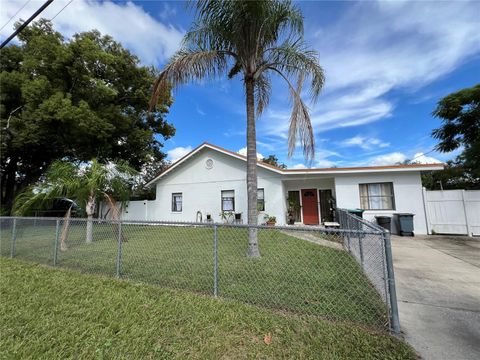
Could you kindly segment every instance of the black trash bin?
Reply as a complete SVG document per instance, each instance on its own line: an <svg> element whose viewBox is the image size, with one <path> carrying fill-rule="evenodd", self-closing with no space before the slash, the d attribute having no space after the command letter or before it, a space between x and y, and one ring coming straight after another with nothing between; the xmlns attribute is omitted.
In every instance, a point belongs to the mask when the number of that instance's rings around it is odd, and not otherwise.
<svg viewBox="0 0 480 360"><path fill-rule="evenodd" d="M347 209L348 213L355 215L361 218L363 218L363 214L364 210L362 209L358 209L359 208L355 209Z"/></svg>
<svg viewBox="0 0 480 360"><path fill-rule="evenodd" d="M397 215L399 232L401 236L414 236L414 227L413 220L414 214L410 213L399 213L395 215Z"/></svg>
<svg viewBox="0 0 480 360"><path fill-rule="evenodd" d="M387 216L375 216L376 220L378 225L391 232L391 217Z"/></svg>

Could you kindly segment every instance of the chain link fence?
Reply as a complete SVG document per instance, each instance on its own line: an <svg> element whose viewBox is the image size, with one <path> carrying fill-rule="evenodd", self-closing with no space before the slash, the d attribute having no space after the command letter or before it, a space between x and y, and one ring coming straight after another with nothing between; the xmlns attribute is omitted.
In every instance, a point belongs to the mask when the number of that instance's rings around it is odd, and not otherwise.
<svg viewBox="0 0 480 360"><path fill-rule="evenodd" d="M394 284L389 235L380 228L338 209L338 218L341 228L257 226L259 258L247 257L248 225L100 220L77 219L0 217L0 255L48 265L75 269L84 272L112 276L236 300L285 312L322 317L334 321L352 322L374 328L398 332Z"/></svg>

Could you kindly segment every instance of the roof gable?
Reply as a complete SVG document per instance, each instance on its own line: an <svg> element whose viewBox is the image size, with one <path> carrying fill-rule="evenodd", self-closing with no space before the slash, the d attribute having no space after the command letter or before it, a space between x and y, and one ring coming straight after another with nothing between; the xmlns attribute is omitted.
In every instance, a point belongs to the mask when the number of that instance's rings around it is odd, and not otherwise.
<svg viewBox="0 0 480 360"><path fill-rule="evenodd" d="M169 167L167 169L160 173L153 179L146 184L146 186L150 186L169 173L173 171L180 165L184 163L205 149L209 149L226 155L246 162L247 158L244 156L239 154L217 146L205 142L200 145L184 156L175 162ZM282 174L282 169L272 165L257 161L257 166L276 173L278 174Z"/></svg>

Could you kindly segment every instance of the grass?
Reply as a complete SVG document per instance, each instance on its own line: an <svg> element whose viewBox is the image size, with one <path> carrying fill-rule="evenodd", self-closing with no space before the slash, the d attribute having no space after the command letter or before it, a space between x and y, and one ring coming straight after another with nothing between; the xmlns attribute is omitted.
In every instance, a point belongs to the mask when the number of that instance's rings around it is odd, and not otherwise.
<svg viewBox="0 0 480 360"><path fill-rule="evenodd" d="M282 314L235 301L225 301L181 291L84 274L67 270L53 269L9 259L0 259L0 359L74 359L224 359L251 358L274 359L284 358L307 359L416 359L415 353L404 343L385 334L366 331L359 327L336 324L313 317L308 318ZM263 337L267 334L271 334L271 344L266 344Z"/></svg>
<svg viewBox="0 0 480 360"><path fill-rule="evenodd" d="M283 311L315 315L334 320L360 323L379 329L386 329L386 309L378 294L363 273L359 265L347 252L306 242L271 229L259 231L260 259L246 258L247 236L246 229L219 227L218 232L218 296L238 300ZM147 283L213 295L213 228L135 225L124 224L122 229L126 239L122 246L121 263L121 277ZM94 224L94 243L85 244L85 223L72 222L67 243L68 251L58 251L57 265L86 272L115 276L118 243L115 229L109 224ZM31 220L21 220L17 227L16 258L52 265L55 228L50 223L39 221L34 227ZM3 233L1 249L3 255L8 255L10 251L9 237Z"/></svg>

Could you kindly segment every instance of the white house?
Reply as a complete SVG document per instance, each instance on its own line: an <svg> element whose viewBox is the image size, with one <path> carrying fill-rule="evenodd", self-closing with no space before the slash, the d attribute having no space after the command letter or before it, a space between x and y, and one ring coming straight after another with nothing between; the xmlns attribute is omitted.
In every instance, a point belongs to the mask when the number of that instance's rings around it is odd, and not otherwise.
<svg viewBox="0 0 480 360"><path fill-rule="evenodd" d="M259 222L263 222L264 214L276 217L278 225L285 225L287 221L288 202L295 204L295 224L316 225L331 219L331 206L334 202L338 208L365 208L364 218L371 220L377 215L391 215L395 213L414 213L415 234L427 234L427 228L421 181L421 171L442 170L443 164L424 164L339 168L293 169L282 169L258 161L258 174ZM214 221L221 221L221 213L231 211L246 222L247 208L246 179L246 157L211 144L203 143L148 183L147 186L156 186L156 199L152 201L130 201L122 217L127 220L206 221L207 215Z"/></svg>

